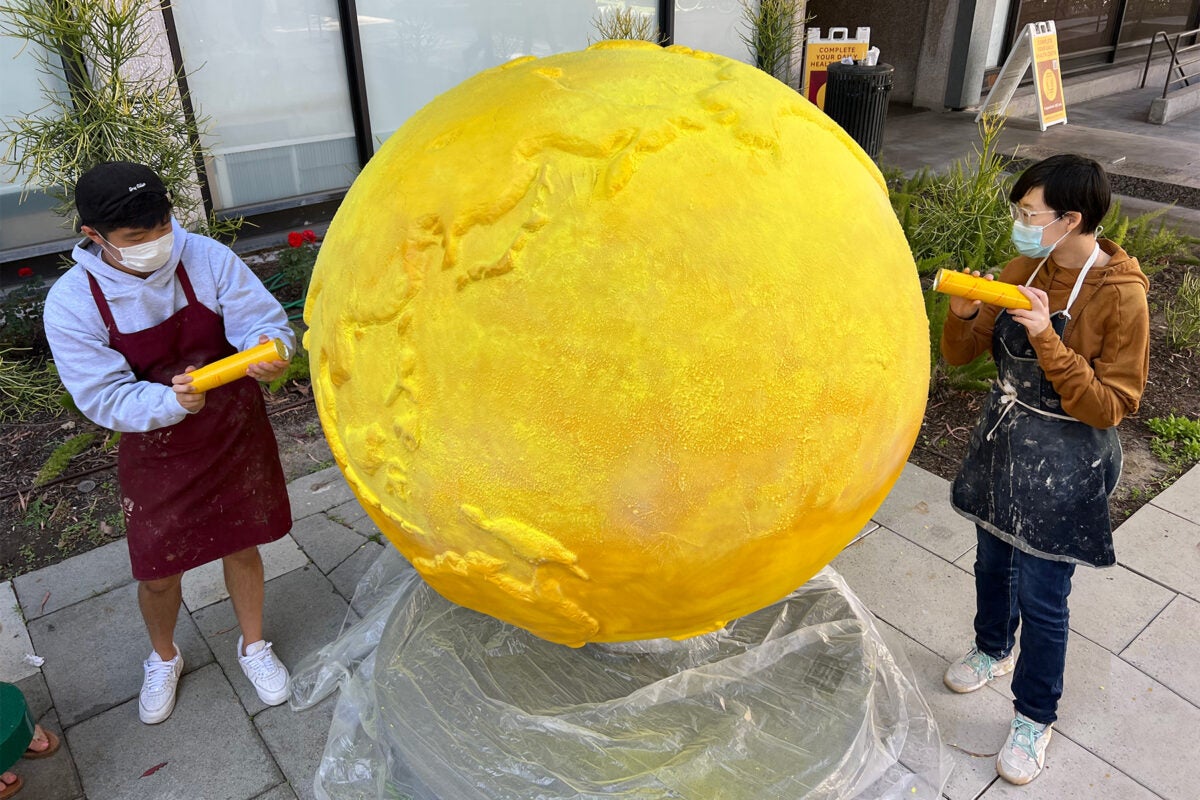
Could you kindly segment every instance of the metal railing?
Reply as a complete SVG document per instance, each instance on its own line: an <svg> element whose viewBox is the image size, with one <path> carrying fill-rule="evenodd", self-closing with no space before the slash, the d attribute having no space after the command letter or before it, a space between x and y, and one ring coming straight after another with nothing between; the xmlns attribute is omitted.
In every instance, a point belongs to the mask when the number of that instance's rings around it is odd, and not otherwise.
<svg viewBox="0 0 1200 800"><path fill-rule="evenodd" d="M1171 62L1166 72L1162 96L1164 99L1174 84L1182 84L1178 88L1190 87L1194 82L1200 84L1200 61L1200 55L1183 60L1193 53L1200 53L1200 28L1177 33L1171 38L1163 31L1156 32L1152 38L1139 87L1144 89L1157 40L1161 37L1171 56ZM1181 47L1180 40L1192 36L1192 44ZM1171 77L1177 73L1178 77Z"/></svg>

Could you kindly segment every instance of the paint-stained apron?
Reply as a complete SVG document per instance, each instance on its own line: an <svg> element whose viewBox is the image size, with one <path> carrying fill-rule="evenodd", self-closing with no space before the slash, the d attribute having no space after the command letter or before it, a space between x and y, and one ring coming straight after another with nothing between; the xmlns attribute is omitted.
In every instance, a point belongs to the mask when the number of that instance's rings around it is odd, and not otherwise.
<svg viewBox="0 0 1200 800"><path fill-rule="evenodd" d="M122 433L119 449L118 469L133 575L138 581L167 577L242 550L281 538L291 527L291 512L275 437L266 415L260 386L253 378L246 377L207 392L204 408L174 425L142 433ZM159 325L129 334L118 331L108 304L93 276L88 275L93 298L109 332L110 346L125 357L137 379L167 385L189 365L200 366L237 352L226 340L221 316L197 301L182 262L175 271L188 304Z"/></svg>
<svg viewBox="0 0 1200 800"><path fill-rule="evenodd" d="M967 454L952 487L953 508L1007 543L1040 557L1095 566L1110 566L1116 562L1107 500L1115 488L1121 472L1122 452L1116 428L1097 429L1063 413L1061 398L1040 367L1025 328L1004 311L997 316L992 335L992 351L999 375L971 437ZM1100 250L1098 245L1078 277L1064 311L1051 315L1052 328L1062 338L1073 305Z"/></svg>

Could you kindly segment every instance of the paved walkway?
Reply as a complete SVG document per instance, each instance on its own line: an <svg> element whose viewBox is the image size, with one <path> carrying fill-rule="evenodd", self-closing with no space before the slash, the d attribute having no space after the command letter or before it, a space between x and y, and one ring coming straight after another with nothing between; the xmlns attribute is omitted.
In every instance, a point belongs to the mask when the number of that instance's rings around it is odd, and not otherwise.
<svg viewBox="0 0 1200 800"><path fill-rule="evenodd" d="M0 678L20 685L42 725L67 734L59 756L17 765L27 782L24 800L278 800L313 797L312 781L322 752L336 696L306 712L264 707L242 675L235 659L236 622L215 565L187 574L177 641L187 663L175 713L161 726L144 726L136 716L141 661L148 651L123 541L0 584ZM1196 468L1121 525L1116 534L1120 566L1106 570L1079 569L1076 574L1066 688L1047 771L1038 779L1036 797L1191 800L1200 784L1195 734L1200 728L1200 675L1194 666L1200 653L1200 468ZM973 527L949 509L947 481L910 464L867 532L832 563L887 628L895 631L932 706L955 765L945 795L952 800L1001 800L1018 792L996 777L991 759L967 754L996 752L1012 715L1007 678L972 696L953 695L940 684L943 671L969 645L973 610ZM371 539L376 533L334 467L298 480L289 486L296 520L292 534L266 548L266 631L289 666L336 636L345 620L358 618L348 605L358 579L383 547ZM29 652L46 659L40 671L22 660Z"/></svg>

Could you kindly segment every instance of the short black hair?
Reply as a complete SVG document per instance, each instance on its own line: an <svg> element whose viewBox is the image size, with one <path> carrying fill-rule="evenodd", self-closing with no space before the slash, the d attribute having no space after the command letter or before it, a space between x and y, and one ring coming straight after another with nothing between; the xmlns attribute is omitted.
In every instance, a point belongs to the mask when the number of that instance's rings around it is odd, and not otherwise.
<svg viewBox="0 0 1200 800"><path fill-rule="evenodd" d="M138 229L142 230L155 228L169 221L172 209L172 204L166 195L148 194L131 200L120 213L104 220L93 222L90 226L107 238L112 231L123 228Z"/></svg>
<svg viewBox="0 0 1200 800"><path fill-rule="evenodd" d="M1081 229L1082 233L1093 233L1108 211L1111 201L1111 188L1106 172L1098 162L1082 156L1071 154L1060 154L1041 161L1028 168L1018 177L1009 194L1010 201L1017 204L1034 188L1041 187L1046 204L1060 214L1073 211L1079 213L1082 219Z"/></svg>

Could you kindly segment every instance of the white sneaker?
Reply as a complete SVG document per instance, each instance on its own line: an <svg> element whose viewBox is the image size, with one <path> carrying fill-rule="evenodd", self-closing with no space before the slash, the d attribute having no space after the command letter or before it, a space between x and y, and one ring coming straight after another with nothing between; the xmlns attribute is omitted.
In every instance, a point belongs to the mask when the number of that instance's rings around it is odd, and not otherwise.
<svg viewBox="0 0 1200 800"><path fill-rule="evenodd" d="M148 724L157 724L167 719L171 714L175 705L177 685L183 669L184 661L176 645L175 648L176 656L165 663L155 651L144 663L144 679L139 698L139 717L142 722Z"/></svg>
<svg viewBox="0 0 1200 800"><path fill-rule="evenodd" d="M244 673L255 688L260 699L265 703L272 706L279 705L287 699L289 692L289 672L272 652L272 643L260 640L247 646L243 656L243 638L239 635L238 644L238 659Z"/></svg>
<svg viewBox="0 0 1200 800"><path fill-rule="evenodd" d="M1011 672L1015 665L1015 656L1011 653L1004 658L997 660L980 651L975 646L970 651L957 661L951 664L944 676L944 684L950 689L958 693L966 693L979 689L993 679Z"/></svg>
<svg viewBox="0 0 1200 800"><path fill-rule="evenodd" d="M1009 735L997 757L996 766L998 774L1009 782L1018 785L1027 784L1039 775L1045 764L1045 752L1052 734L1052 727L1047 724L1039 724L1019 713L1012 722Z"/></svg>

